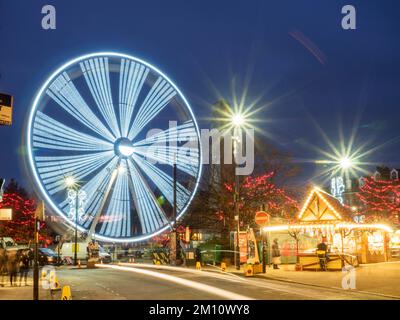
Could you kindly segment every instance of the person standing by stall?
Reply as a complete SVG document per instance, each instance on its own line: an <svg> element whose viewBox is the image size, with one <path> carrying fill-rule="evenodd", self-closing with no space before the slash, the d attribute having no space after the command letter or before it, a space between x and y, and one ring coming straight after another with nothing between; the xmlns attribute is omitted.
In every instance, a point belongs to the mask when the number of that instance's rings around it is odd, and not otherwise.
<svg viewBox="0 0 400 320"><path fill-rule="evenodd" d="M322 237L322 241L317 246L317 250L316 252L319 259L320 265L321 270L322 270L326 271L327 267L327 263L329 259L328 252L328 245L326 244L327 240L326 237Z"/></svg>
<svg viewBox="0 0 400 320"><path fill-rule="evenodd" d="M280 250L277 237L273 240L272 251L272 257L273 269L279 269L278 265L281 264L281 257Z"/></svg>

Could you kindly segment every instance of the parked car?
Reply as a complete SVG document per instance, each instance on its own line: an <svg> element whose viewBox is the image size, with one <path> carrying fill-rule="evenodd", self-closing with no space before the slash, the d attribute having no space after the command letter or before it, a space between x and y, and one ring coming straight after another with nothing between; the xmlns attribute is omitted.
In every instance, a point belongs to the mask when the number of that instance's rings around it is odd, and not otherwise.
<svg viewBox="0 0 400 320"><path fill-rule="evenodd" d="M56 265L60 263L59 259L58 254L51 249L49 248L39 248L38 251L38 257L39 263L41 266L48 265Z"/></svg>

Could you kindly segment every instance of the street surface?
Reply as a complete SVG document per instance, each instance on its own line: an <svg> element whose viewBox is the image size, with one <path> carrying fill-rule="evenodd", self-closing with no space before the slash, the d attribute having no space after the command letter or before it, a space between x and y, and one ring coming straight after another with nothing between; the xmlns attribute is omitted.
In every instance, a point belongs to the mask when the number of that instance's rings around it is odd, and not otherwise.
<svg viewBox="0 0 400 320"><path fill-rule="evenodd" d="M339 289L319 287L268 279L248 278L229 273L202 271L197 271L192 269L172 268L163 266L122 264L118 266L114 265L102 265L96 269L63 269L57 272L62 285L71 284L73 299L81 300L102 299L142 299L146 300L161 299L173 300L198 299L202 300L223 299L256 299L277 300L294 299L298 300L309 299L317 300L322 299L338 299L342 300L363 299L389 299L390 297L385 296Z"/></svg>
<svg viewBox="0 0 400 320"><path fill-rule="evenodd" d="M398 287L395 278L390 272L397 270L397 264L383 264L374 268L367 267L358 269L359 283L363 284L364 277L369 279L373 286L354 290L345 290L340 287L341 272L293 272L288 269L274 270L267 269L265 276L261 274L254 277L245 277L232 268L227 272L222 272L219 268L210 266L200 271L190 268L159 266L148 264L136 264L122 263L118 265L100 265L95 269L68 267L57 268L57 276L60 282L61 286L70 285L72 290L72 300L179 300L251 299L274 300L319 300L330 299L334 300L383 299L400 299L400 295L395 292L381 292L379 286L373 282L375 278L385 288L384 276L387 276L392 287ZM6 282L4 287L0 287L0 299L32 299L32 278L28 282L29 286L11 287ZM51 295L49 290L40 289L40 299L47 300L51 299L58 300L61 296L60 290ZM372 270L377 270L375 275Z"/></svg>

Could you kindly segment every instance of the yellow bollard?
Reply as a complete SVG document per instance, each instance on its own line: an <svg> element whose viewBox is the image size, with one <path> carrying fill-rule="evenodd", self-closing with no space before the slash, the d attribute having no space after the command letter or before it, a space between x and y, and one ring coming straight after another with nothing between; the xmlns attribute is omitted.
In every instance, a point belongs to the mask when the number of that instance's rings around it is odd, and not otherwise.
<svg viewBox="0 0 400 320"><path fill-rule="evenodd" d="M246 264L245 267L245 275L246 277L250 277L254 275L254 273L253 266L248 264Z"/></svg>
<svg viewBox="0 0 400 320"><path fill-rule="evenodd" d="M61 300L72 300L72 297L71 290L70 286L67 285L62 288L62 291Z"/></svg>
<svg viewBox="0 0 400 320"><path fill-rule="evenodd" d="M222 271L226 271L226 263L222 262L221 265L221 269Z"/></svg>
<svg viewBox="0 0 400 320"><path fill-rule="evenodd" d="M201 270L201 264L198 260L198 262L196 262L196 270Z"/></svg>

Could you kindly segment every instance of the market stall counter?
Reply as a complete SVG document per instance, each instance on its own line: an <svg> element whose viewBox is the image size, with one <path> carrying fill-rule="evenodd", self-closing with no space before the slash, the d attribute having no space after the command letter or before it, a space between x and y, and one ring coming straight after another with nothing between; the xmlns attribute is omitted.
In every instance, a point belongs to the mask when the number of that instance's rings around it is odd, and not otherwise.
<svg viewBox="0 0 400 320"><path fill-rule="evenodd" d="M329 258L326 265L327 270L333 270L337 271L342 269L345 265L351 265L354 267L358 267L358 261L356 256L345 254L332 253L328 253ZM299 253L298 258L298 262L302 267L303 270L311 270L316 271L321 270L320 261L316 253Z"/></svg>

